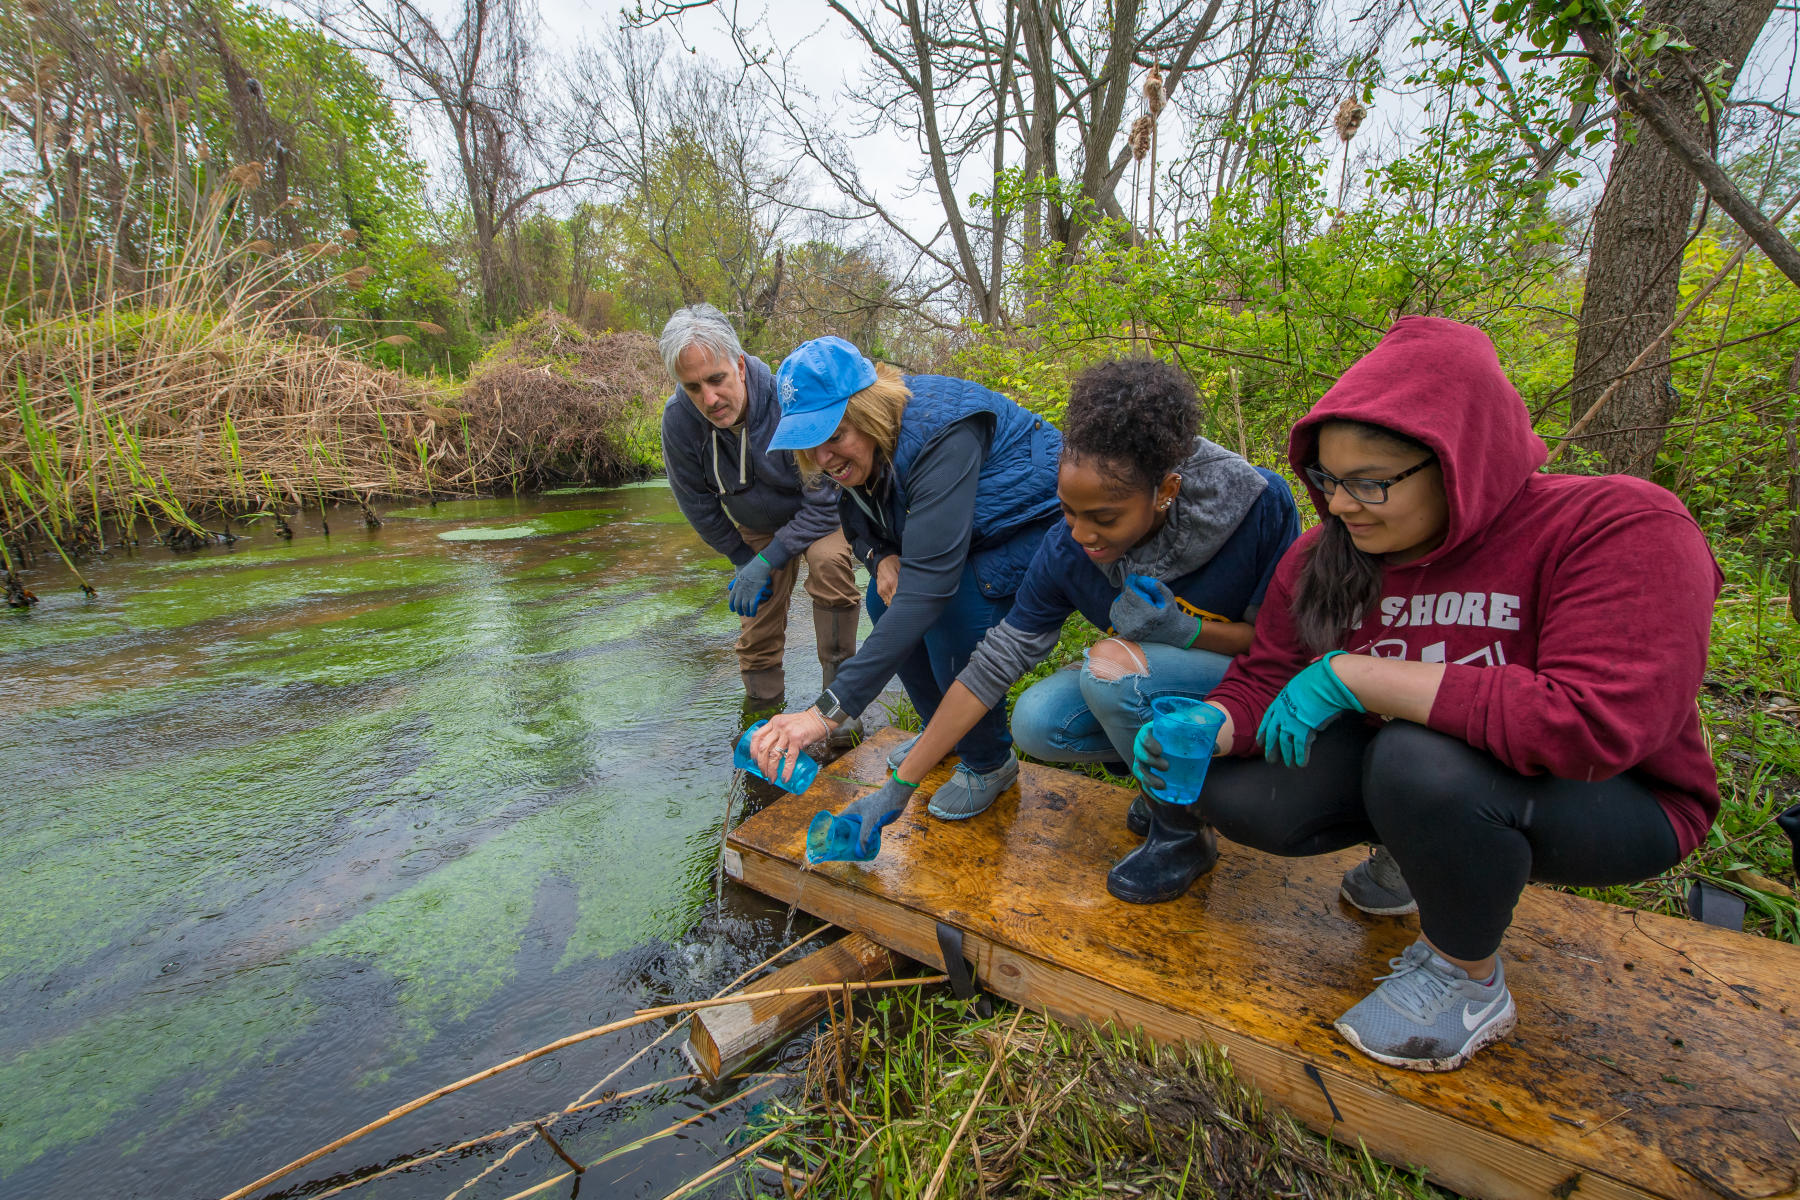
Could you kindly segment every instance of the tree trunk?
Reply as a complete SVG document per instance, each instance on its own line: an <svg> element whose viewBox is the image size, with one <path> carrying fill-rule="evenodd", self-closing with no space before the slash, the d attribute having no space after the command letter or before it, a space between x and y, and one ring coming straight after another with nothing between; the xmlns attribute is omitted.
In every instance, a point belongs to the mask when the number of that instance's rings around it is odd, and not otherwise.
<svg viewBox="0 0 1800 1200"><path fill-rule="evenodd" d="M1640 129L1631 143L1623 136L1629 116L1615 118L1615 152L1595 222L1580 318L1570 412L1582 414L1670 321L1679 305L1680 253L1695 209L1698 186L1675 152L1647 130ZM1594 422L1603 434L1587 441L1609 471L1649 477L1677 402L1667 365L1641 370L1625 380ZM1696 49L1691 56L1698 66L1724 61L1731 80L1772 11L1774 0L1650 0L1644 22L1677 28ZM1692 85L1679 63L1668 63L1663 86L1657 90L1689 134L1706 144L1710 132L1696 111ZM1670 356L1658 352L1652 363Z"/></svg>

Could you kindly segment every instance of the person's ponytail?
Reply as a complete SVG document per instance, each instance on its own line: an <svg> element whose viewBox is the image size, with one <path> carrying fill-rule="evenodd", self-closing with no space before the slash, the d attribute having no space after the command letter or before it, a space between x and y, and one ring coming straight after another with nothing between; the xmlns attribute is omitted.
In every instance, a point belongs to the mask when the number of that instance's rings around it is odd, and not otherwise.
<svg viewBox="0 0 1800 1200"><path fill-rule="evenodd" d="M1316 656L1340 647L1345 634L1363 619L1380 595L1384 567L1381 560L1356 548L1343 522L1335 516L1325 516L1320 534L1299 574L1291 609L1295 627L1302 644Z"/></svg>

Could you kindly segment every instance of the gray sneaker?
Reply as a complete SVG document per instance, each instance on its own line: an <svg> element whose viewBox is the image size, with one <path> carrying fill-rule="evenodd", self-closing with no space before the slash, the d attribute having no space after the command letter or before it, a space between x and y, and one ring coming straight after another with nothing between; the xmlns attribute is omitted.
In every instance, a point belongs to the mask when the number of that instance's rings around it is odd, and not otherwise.
<svg viewBox="0 0 1800 1200"><path fill-rule="evenodd" d="M1380 986L1333 1023L1336 1030L1362 1053L1382 1063L1427 1073L1454 1070L1465 1064L1477 1051L1507 1036L1516 1025L1516 1010L1497 959L1494 979L1486 985L1471 980L1466 972L1439 957L1421 939L1389 963L1393 973L1379 977Z"/></svg>
<svg viewBox="0 0 1800 1200"><path fill-rule="evenodd" d="M1350 869L1343 877L1340 893L1344 900L1365 913L1387 916L1400 915L1416 912L1417 905L1395 859L1384 846L1374 845L1368 858Z"/></svg>
<svg viewBox="0 0 1800 1200"><path fill-rule="evenodd" d="M989 772L978 772L961 763L957 765L950 780L933 793L927 808L932 815L945 820L960 820L975 816L986 810L996 798L1016 781L1020 769L1017 756L1010 751L1007 760L999 767Z"/></svg>
<svg viewBox="0 0 1800 1200"><path fill-rule="evenodd" d="M919 739L922 734L914 734L889 753L886 760L890 771L897 770Z"/></svg>

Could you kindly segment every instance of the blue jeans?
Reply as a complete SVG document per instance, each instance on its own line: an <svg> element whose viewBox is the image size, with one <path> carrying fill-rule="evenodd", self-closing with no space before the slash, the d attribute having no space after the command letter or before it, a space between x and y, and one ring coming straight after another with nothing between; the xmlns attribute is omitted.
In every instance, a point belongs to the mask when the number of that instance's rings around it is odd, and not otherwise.
<svg viewBox="0 0 1800 1200"><path fill-rule="evenodd" d="M1020 748L1037 759L1052 762L1130 762L1138 729L1151 719L1151 703L1162 695L1202 699L1219 683L1232 659L1222 654L1155 643L1135 643L1149 671L1125 673L1114 679L1095 676L1090 660L1078 667L1060 670L1028 688L1015 702L1011 730Z"/></svg>
<svg viewBox="0 0 1800 1200"><path fill-rule="evenodd" d="M987 631L1004 619L1013 606L1014 596L989 597L982 592L972 566L965 564L959 586L932 626L928 627L921 640L899 663L896 674L923 722L930 722L951 683L967 664L972 653ZM1003 705L994 708L956 744L955 750L973 771L994 771L1006 762L1012 747ZM865 598L871 620L879 623L888 608L871 579Z"/></svg>

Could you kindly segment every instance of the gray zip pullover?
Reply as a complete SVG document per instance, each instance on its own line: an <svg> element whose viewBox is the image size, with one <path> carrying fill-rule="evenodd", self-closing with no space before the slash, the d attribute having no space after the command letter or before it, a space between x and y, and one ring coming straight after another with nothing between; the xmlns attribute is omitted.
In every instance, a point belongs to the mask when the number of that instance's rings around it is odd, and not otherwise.
<svg viewBox="0 0 1800 1200"><path fill-rule="evenodd" d="M679 387L665 404L662 420L662 450L667 477L683 515L708 545L740 567L756 555L739 534L737 526L772 534L774 539L761 553L777 569L839 526L838 487L827 479L815 488L804 488L791 451L767 451L781 416L771 371L759 358L746 355L747 401L743 420L734 429L720 430L706 419Z"/></svg>

